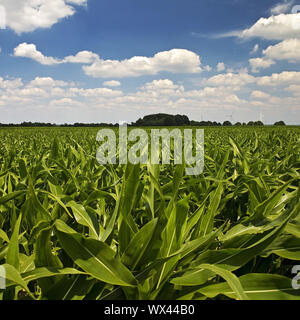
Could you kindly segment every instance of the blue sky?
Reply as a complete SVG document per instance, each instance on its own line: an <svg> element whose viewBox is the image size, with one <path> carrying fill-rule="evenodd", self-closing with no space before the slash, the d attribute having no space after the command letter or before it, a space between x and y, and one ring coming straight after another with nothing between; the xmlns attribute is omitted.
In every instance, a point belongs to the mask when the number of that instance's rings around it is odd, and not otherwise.
<svg viewBox="0 0 300 320"><path fill-rule="evenodd" d="M219 121L229 120L247 122L251 120L262 120L267 123L283 120L290 124L300 124L300 13L296 14L297 1L280 1L212 0L208 1L190 0L166 0L162 1L122 0L0 0L0 4L6 13L6 29L0 30L0 122L40 121L61 123L134 121L145 115L158 112L187 114L191 119Z"/></svg>

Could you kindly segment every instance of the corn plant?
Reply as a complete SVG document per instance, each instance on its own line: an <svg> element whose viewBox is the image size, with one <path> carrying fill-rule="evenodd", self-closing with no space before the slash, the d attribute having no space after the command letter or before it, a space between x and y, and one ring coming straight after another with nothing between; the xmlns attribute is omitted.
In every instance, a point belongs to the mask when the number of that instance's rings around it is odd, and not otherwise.
<svg viewBox="0 0 300 320"><path fill-rule="evenodd" d="M73 129L21 129L0 129L0 264L6 272L6 288L0 291L0 299L67 300L165 300L219 299L254 300L300 300L300 291L291 287L292 267L300 263L300 193L299 189L300 147L299 128L260 128L255 130L246 128L211 128L205 131L205 170L200 176L184 176L185 165L99 165L96 160L96 130L80 128Z"/></svg>

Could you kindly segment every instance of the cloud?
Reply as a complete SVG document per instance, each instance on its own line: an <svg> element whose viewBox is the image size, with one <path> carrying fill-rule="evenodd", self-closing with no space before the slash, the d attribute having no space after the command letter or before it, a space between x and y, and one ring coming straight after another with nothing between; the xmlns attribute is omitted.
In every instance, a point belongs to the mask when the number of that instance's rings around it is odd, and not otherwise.
<svg viewBox="0 0 300 320"><path fill-rule="evenodd" d="M110 80L112 81L107 81L103 82L104 87L105 86L112 87L117 87L121 86L121 82L114 80Z"/></svg>
<svg viewBox="0 0 300 320"><path fill-rule="evenodd" d="M19 93L21 96L36 97L45 98L49 96L49 95L46 90L39 88L30 87L26 87L19 91Z"/></svg>
<svg viewBox="0 0 300 320"><path fill-rule="evenodd" d="M79 95L84 97L91 98L97 98L101 97L103 98L110 97L114 97L119 96L123 94L123 92L118 90L114 90L107 88L99 88L89 89L75 88L71 88L71 92Z"/></svg>
<svg viewBox="0 0 300 320"><path fill-rule="evenodd" d="M162 71L174 73L200 73L202 70L200 57L195 53L191 51L183 49L173 49L169 51L160 52L151 57L136 56L122 61L116 60L106 60L100 59L94 62L92 65L83 67L84 72L88 75L97 78L106 78L113 77L117 78L130 77L136 77L146 75L155 75Z"/></svg>
<svg viewBox="0 0 300 320"><path fill-rule="evenodd" d="M173 49L169 51L160 52L151 57L136 56L122 61L114 60L104 60L100 58L98 54L88 51L82 51L73 56L68 56L62 59L46 56L38 50L35 44L29 44L25 43L19 44L14 50L14 56L19 57L24 57L32 59L41 64L46 65L54 65L68 63L89 64L83 67L84 72L88 75L97 78L111 78L136 77L146 75L155 75L163 71L173 73L199 73L203 71L200 58L197 54L191 51L183 49Z"/></svg>
<svg viewBox="0 0 300 320"><path fill-rule="evenodd" d="M131 92L125 92L108 88L82 88L77 84L47 77L37 77L30 81L26 82L21 79L6 79L0 78L0 105L3 122L34 121L55 122L59 123L66 122L115 122L122 119L135 120L139 117L149 113L165 112L175 114L181 113L189 115L191 119L199 120L204 116L206 120L224 121L229 110L236 110L236 121L247 121L259 119L259 112L263 111L268 123L273 123L280 118L288 122L293 123L299 119L299 101L300 72L284 72L265 77L255 77L244 72L233 74L229 73L216 75L205 80L200 89L188 90L184 86L169 79L157 79L147 83ZM260 88L266 86L265 90Z"/></svg>
<svg viewBox="0 0 300 320"><path fill-rule="evenodd" d="M284 0L286 1L277 4L269 10L272 15L279 15L279 14L291 12L292 7L295 2L294 0L290 1Z"/></svg>
<svg viewBox="0 0 300 320"><path fill-rule="evenodd" d="M215 35L214 38L237 37L245 39L256 38L260 38L268 40L284 40L294 38L300 38L300 12L296 13L285 14L290 11L285 9L288 4L286 3L273 7L273 11L284 11L285 13L281 13L277 15L272 15L267 18L262 17L253 25L249 28L242 30L236 30Z"/></svg>
<svg viewBox="0 0 300 320"><path fill-rule="evenodd" d="M275 73L270 76L265 76L258 78L257 79L257 84L260 86L284 86L294 84L300 84L300 72L292 71L285 71L281 73Z"/></svg>
<svg viewBox="0 0 300 320"><path fill-rule="evenodd" d="M99 59L99 56L96 54L92 52L88 51L80 51L82 52L78 52L75 56L69 56L65 57L62 61L62 63L73 63L86 64L90 64Z"/></svg>
<svg viewBox="0 0 300 320"><path fill-rule="evenodd" d="M219 87L223 86L239 88L244 85L254 83L256 80L256 78L249 74L245 72L238 73L234 73L228 72L230 73L223 74L219 74L212 77L203 81L204 84Z"/></svg>
<svg viewBox="0 0 300 320"><path fill-rule="evenodd" d="M24 57L32 59L44 65L51 65L60 64L61 62L60 60L55 58L51 57L44 56L41 52L37 50L36 45L32 44L23 43L19 45L14 49L14 56L19 57Z"/></svg>
<svg viewBox="0 0 300 320"><path fill-rule="evenodd" d="M261 18L250 28L243 31L239 34L239 37L244 38L248 38L257 37L269 40L283 40L293 38L300 38L300 13L298 14L281 14L276 16L272 16L268 18Z"/></svg>
<svg viewBox="0 0 300 320"><path fill-rule="evenodd" d="M161 80L155 80L149 83L146 83L146 85L142 87L145 90L165 90L175 89L173 90L180 88L180 86L174 84L174 82L168 79L163 79Z"/></svg>
<svg viewBox="0 0 300 320"><path fill-rule="evenodd" d="M78 101L74 100L70 98L63 98L61 99L57 99L50 101L49 105L51 106L66 107L77 107L83 105Z"/></svg>
<svg viewBox="0 0 300 320"><path fill-rule="evenodd" d="M260 58L250 59L249 62L252 68L252 72L256 73L263 69L269 68L271 65L275 64L275 60L284 60L290 62L295 63L300 61L300 39L287 39L275 45L271 45L266 49L262 51L264 56Z"/></svg>
<svg viewBox="0 0 300 320"><path fill-rule="evenodd" d="M217 65L217 71L220 72L221 72L225 70L225 64L223 62L219 62Z"/></svg>
<svg viewBox="0 0 300 320"><path fill-rule="evenodd" d="M16 89L23 86L23 82L22 79L19 78L11 80L4 80L1 76L0 79L0 89L5 89L9 90L12 89Z"/></svg>
<svg viewBox="0 0 300 320"><path fill-rule="evenodd" d="M259 48L259 46L260 45L256 44L255 45L250 53L251 54L256 54L254 53L258 52Z"/></svg>
<svg viewBox="0 0 300 320"><path fill-rule="evenodd" d="M68 86L68 83L64 81L56 80L55 80L50 77L37 77L29 83L28 86L35 87L64 87Z"/></svg>
<svg viewBox="0 0 300 320"><path fill-rule="evenodd" d="M269 93L263 92L262 87L265 87L272 91L285 96L287 92L291 92L295 96L300 97L295 93L300 91L300 72L292 71L286 71L279 73L274 73L269 76L253 76L245 72L220 74L214 76L203 80L201 84L206 87L205 90L196 90L197 94L205 95L207 98L210 94L216 97L221 94L224 96L229 96L236 93L251 90L250 94L252 98L261 99L266 99ZM184 92L189 95L194 91ZM296 102L300 105L300 101ZM281 106L284 107L284 102Z"/></svg>
<svg viewBox="0 0 300 320"><path fill-rule="evenodd" d="M257 90L253 91L251 94L251 98L256 99L266 99L270 98L270 95L267 93Z"/></svg>
<svg viewBox="0 0 300 320"><path fill-rule="evenodd" d="M273 60L264 58L253 58L255 59L250 59L249 62L251 66L253 74L254 73L258 73L260 70L261 69L265 69L276 63Z"/></svg>
<svg viewBox="0 0 300 320"><path fill-rule="evenodd" d="M79 52L74 56L68 56L63 59L60 59L52 57L45 56L43 53L38 50L35 44L29 44L25 43L19 44L14 50L14 56L18 57L22 57L29 58L43 65L54 65L67 63L90 64L99 59L98 55L92 52L88 51L83 51Z"/></svg>
<svg viewBox="0 0 300 320"><path fill-rule="evenodd" d="M13 0L1 0L1 4L6 8L6 23L9 28L19 34L27 32L31 32L41 28L43 29L51 27L62 19L74 15L75 11L74 5L81 6L86 5L87 0Z"/></svg>
<svg viewBox="0 0 300 320"><path fill-rule="evenodd" d="M300 39L290 39L280 42L280 43L273 46L269 46L266 50L263 51L263 54L269 58L276 60L286 60L292 62L299 62L300 60Z"/></svg>
<svg viewBox="0 0 300 320"><path fill-rule="evenodd" d="M182 85L178 85L176 84L172 81L168 79L161 79L159 80L155 80L151 82L147 83L143 86L141 88L142 91L153 97L164 96L162 95L171 97L180 96L182 95L184 91L184 87Z"/></svg>
<svg viewBox="0 0 300 320"><path fill-rule="evenodd" d="M223 33L218 33L210 36L210 38L215 39L225 38L232 37L241 37L242 33L242 31L240 30L233 30L235 31L231 31Z"/></svg>
<svg viewBox="0 0 300 320"><path fill-rule="evenodd" d="M286 87L285 91L293 93L294 96L299 97L300 97L300 84L298 85L290 85L287 89Z"/></svg>

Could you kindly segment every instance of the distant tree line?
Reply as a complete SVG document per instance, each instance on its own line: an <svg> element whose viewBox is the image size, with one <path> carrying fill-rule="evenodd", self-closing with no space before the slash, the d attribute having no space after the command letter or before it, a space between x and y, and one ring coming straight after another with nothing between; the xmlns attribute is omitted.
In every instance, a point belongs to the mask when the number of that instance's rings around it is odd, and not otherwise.
<svg viewBox="0 0 300 320"><path fill-rule="evenodd" d="M264 126L264 123L261 121L251 121L247 123L242 123L238 122L233 125L230 121L226 121L222 123L218 122L206 121L191 121L187 116L181 115L172 115L160 113L159 114L149 115L131 124L133 126L195 126L199 127L206 126ZM285 126L285 123L282 121L274 123L276 125Z"/></svg>
<svg viewBox="0 0 300 320"><path fill-rule="evenodd" d="M14 123L6 124L1 124L0 122L0 127L111 127L118 126L118 124L98 123L84 123L64 124L56 124L50 123L32 122L23 122L19 124L12 124Z"/></svg>
<svg viewBox="0 0 300 320"><path fill-rule="evenodd" d="M226 127L233 126L264 126L264 123L260 121L251 121L247 123L238 122L233 125L230 121L226 121L222 123L218 122L206 121L191 121L187 116L183 115L172 115L160 113L158 114L148 115L143 118L138 119L136 122L129 124L129 126L143 127L144 126L195 126L199 127L208 126L222 126ZM0 127L117 127L119 124L105 123L85 123L63 124L44 123L38 122L24 122L20 124L1 124L0 122ZM287 125L282 121L278 121L273 125L279 126L283 126Z"/></svg>

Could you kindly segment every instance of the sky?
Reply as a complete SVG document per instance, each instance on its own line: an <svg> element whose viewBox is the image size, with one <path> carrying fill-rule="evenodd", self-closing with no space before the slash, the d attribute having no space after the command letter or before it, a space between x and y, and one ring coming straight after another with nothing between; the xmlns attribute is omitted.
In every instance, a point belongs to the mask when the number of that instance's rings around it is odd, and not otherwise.
<svg viewBox="0 0 300 320"><path fill-rule="evenodd" d="M91 122L95 123L124 121L131 122L146 115L156 113L183 114L189 116L190 120L245 122L260 120L267 124L282 120L291 125L300 124L300 0L265 1L257 0L154 0L150 1L140 0L0 0L0 123L20 123L24 121L60 123Z"/></svg>

